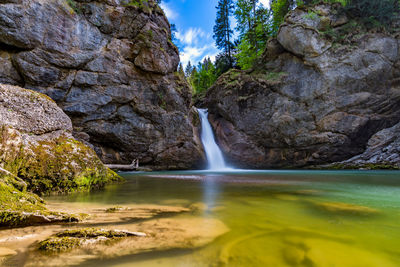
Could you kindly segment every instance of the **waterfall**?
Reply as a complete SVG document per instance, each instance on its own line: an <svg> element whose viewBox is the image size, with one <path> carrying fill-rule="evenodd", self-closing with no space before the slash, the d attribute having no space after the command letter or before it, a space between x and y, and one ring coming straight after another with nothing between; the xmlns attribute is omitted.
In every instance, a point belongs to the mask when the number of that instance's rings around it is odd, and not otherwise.
<svg viewBox="0 0 400 267"><path fill-rule="evenodd" d="M212 128L208 120L208 109L197 109L201 120L201 128L202 126L201 135L201 139L206 155L208 163L208 169L214 171L228 169L225 163L222 153L215 140Z"/></svg>

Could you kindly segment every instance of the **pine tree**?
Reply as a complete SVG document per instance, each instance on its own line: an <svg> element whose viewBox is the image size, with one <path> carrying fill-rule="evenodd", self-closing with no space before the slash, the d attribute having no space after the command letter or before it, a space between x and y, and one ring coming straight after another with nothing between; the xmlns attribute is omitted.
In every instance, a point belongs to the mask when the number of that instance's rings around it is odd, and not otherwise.
<svg viewBox="0 0 400 267"><path fill-rule="evenodd" d="M259 5L259 0L237 0L237 7L235 11L235 16L237 20L238 24L236 28L240 34L237 47L237 53L235 56L237 60L237 65L243 69L248 69L252 67L254 61L261 55L265 48L268 39L271 35L272 32L271 27L271 11L263 6Z"/></svg>
<svg viewBox="0 0 400 267"><path fill-rule="evenodd" d="M190 61L189 61L185 69L185 76L188 77L192 74L193 68Z"/></svg>
<svg viewBox="0 0 400 267"><path fill-rule="evenodd" d="M230 26L230 16L232 15L234 7L233 0L219 0L217 7L217 17L215 23L214 29L214 34L213 38L214 38L216 42L216 46L220 49L222 49L228 57L230 62L230 66L232 67L232 54L233 46L232 39L233 31Z"/></svg>

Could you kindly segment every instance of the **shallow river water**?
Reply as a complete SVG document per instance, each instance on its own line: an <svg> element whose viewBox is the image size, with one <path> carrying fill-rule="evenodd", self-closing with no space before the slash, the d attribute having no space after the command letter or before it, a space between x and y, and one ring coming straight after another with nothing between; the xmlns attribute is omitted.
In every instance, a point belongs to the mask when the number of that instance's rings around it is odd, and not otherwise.
<svg viewBox="0 0 400 267"><path fill-rule="evenodd" d="M126 183L108 187L105 191L49 198L48 201L69 202L111 204L115 205L144 204L179 205L183 206L198 205L202 210L199 216L217 218L231 230L206 246L193 250L176 250L119 258L105 262L90 262L90 266L253 266L400 266L400 172L392 171L240 171L221 173L198 172L125 173L121 175L127 179Z"/></svg>

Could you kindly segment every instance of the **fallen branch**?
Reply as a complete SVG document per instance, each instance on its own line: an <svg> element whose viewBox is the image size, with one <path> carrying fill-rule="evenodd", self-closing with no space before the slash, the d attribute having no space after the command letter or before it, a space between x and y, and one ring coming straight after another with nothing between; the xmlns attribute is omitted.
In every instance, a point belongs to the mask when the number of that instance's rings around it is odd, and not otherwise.
<svg viewBox="0 0 400 267"><path fill-rule="evenodd" d="M134 159L132 163L129 165L110 164L106 164L105 166L111 169L116 170L137 170L139 167L139 161L138 159Z"/></svg>

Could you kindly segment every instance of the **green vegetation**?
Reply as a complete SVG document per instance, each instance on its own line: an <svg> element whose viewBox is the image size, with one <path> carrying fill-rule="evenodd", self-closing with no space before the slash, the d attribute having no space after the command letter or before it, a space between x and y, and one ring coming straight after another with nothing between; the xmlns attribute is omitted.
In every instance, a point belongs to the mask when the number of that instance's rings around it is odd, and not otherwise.
<svg viewBox="0 0 400 267"><path fill-rule="evenodd" d="M53 216L53 218L57 218L57 221L70 222L75 222L81 220L84 215L72 215L63 213L47 211L43 200L36 195L26 191L26 187L22 188L19 186L14 186L21 184L13 177L1 174L0 175L0 227L17 227L29 225L32 225L38 222L38 216Z"/></svg>
<svg viewBox="0 0 400 267"><path fill-rule="evenodd" d="M13 149L0 150L1 160L5 162L3 168L23 179L27 184L28 190L40 194L46 194L52 192L62 192L85 191L96 188L101 188L108 182L120 180L120 177L112 171L104 167L100 160L96 157L95 152L80 142L65 136L61 136L56 139L49 141L39 141L34 145L27 147L22 144L17 143L10 147ZM0 127L0 144L4 144L8 142L17 142L20 138L15 130L9 127Z"/></svg>
<svg viewBox="0 0 400 267"><path fill-rule="evenodd" d="M368 25L374 25L378 22L386 26L390 24L395 14L399 12L399 0L346 0L345 6L345 10L350 16L354 18L358 18L364 23Z"/></svg>
<svg viewBox="0 0 400 267"><path fill-rule="evenodd" d="M318 14L312 11L309 11L308 14L307 14L303 17L307 19L315 20L319 18Z"/></svg>
<svg viewBox="0 0 400 267"><path fill-rule="evenodd" d="M87 243L84 241L93 240L89 243L118 241L122 238L130 236L131 234L121 231L106 230L94 228L83 228L85 229L68 230L64 231L53 236L39 243L38 249L42 251L49 252L58 252L67 251L76 248L78 248Z"/></svg>
<svg viewBox="0 0 400 267"><path fill-rule="evenodd" d="M244 70L252 69L265 50L268 40L275 37L288 12L297 7L307 11L303 19L320 20L320 33L335 44L347 44L352 45L358 42L357 38L371 29L387 27L399 13L399 0L271 0L271 8L267 9L260 4L259 0L238 0L234 2L226 0L219 0L217 8L217 17L214 29L214 36L217 47L223 51L216 57L215 64L207 58L194 67L189 63L185 70L181 66L180 73L184 73L192 87L195 100L203 97L208 88L216 81L219 76L233 68ZM336 28L331 28L329 19L318 11L313 9L313 5L321 3L337 4L335 14L346 14L350 21L344 25ZM238 40L232 41L232 33L229 16L232 11L237 23L236 31L239 33Z"/></svg>
<svg viewBox="0 0 400 267"><path fill-rule="evenodd" d="M227 64L229 68L233 68L233 62L232 53L234 45L231 40L232 40L233 31L230 26L230 17L234 8L233 0L219 0L217 8L217 14L216 23L214 27L214 38L216 42L216 45L218 48L223 50L223 53L227 59Z"/></svg>
<svg viewBox="0 0 400 267"><path fill-rule="evenodd" d="M82 241L77 238L65 237L61 237L63 238L51 238L46 240L39 243L39 250L51 252L57 252L70 250L74 248L77 248L81 246Z"/></svg>
<svg viewBox="0 0 400 267"><path fill-rule="evenodd" d="M121 206L116 206L114 207L108 208L104 211L107 213L114 213L123 209Z"/></svg>
<svg viewBox="0 0 400 267"><path fill-rule="evenodd" d="M235 41L237 51L236 55L237 61L237 67L245 70L250 69L255 61L263 52L269 37L272 33L271 21L272 11L259 5L259 0L238 0L235 12L235 17L238 22L236 29L239 33L239 40Z"/></svg>
<svg viewBox="0 0 400 267"><path fill-rule="evenodd" d="M75 13L79 14L83 13L82 12L81 8L80 8L78 3L73 0L66 0L67 3ZM73 13L72 10L71 13Z"/></svg>
<svg viewBox="0 0 400 267"><path fill-rule="evenodd" d="M197 67L192 67L189 63L185 72L189 83L192 86L194 95L197 97L204 95L208 88L213 85L217 78L217 71L214 64L210 58L205 58L203 62L199 62Z"/></svg>

